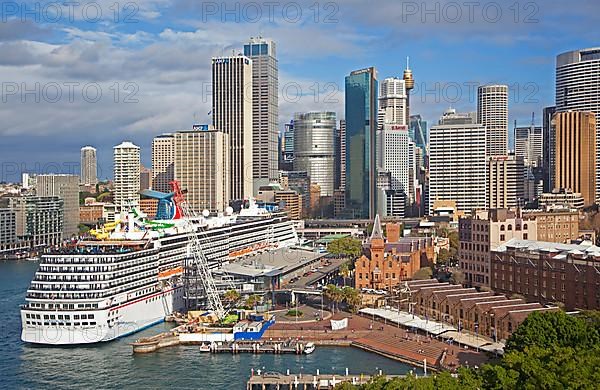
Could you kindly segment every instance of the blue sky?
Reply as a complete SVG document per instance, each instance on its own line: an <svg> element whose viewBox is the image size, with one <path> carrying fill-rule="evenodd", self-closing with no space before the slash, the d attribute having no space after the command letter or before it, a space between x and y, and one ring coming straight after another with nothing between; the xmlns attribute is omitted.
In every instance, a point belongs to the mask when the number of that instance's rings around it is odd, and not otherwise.
<svg viewBox="0 0 600 390"><path fill-rule="evenodd" d="M210 2L155 0L139 2L85 1L58 8L59 3L3 2L0 12L0 71L2 86L0 105L0 180L17 181L19 171L72 171L79 159L79 148L90 143L98 149L100 177L111 177L112 147L127 138L142 147L143 163L149 166L151 137L167 131L190 128L194 122L207 122L210 109L210 57L238 51L249 37L260 35L276 40L280 74L280 123L289 120L295 111L334 110L343 119L343 79L350 71L369 66L377 67L380 79L401 75L408 55L418 89L412 96L412 113L420 113L432 124L449 105L462 111L475 111L474 85L501 82L511 86L510 119L528 125L533 110L539 120L542 108L554 102L554 57L561 52L600 45L600 4L594 0L556 1L474 1L404 2L395 0L322 2L308 1Z"/></svg>

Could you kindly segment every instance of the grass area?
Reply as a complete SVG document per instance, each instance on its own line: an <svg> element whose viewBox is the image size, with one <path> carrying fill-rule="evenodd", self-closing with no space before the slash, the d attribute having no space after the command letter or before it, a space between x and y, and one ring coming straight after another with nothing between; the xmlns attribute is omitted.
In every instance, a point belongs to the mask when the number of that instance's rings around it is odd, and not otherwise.
<svg viewBox="0 0 600 390"><path fill-rule="evenodd" d="M301 317L303 316L303 312L299 310L291 309L286 314L286 316L291 317Z"/></svg>

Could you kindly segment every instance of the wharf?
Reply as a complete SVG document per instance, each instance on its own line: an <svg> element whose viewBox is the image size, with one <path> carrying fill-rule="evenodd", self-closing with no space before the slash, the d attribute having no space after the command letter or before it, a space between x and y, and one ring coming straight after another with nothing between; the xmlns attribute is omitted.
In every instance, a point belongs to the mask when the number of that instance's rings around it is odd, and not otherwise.
<svg viewBox="0 0 600 390"><path fill-rule="evenodd" d="M306 344L293 340L290 341L239 341L224 343L212 343L210 346L210 353L230 353L234 354L241 353L266 354L266 353L277 354L301 354L305 352Z"/></svg>
<svg viewBox="0 0 600 390"><path fill-rule="evenodd" d="M346 382L355 385L367 384L374 376L361 374L357 375L345 374L347 375L323 374L316 373L316 375L306 374L283 374L275 372L266 372L261 374L259 370L257 375L252 375L247 383L246 390L310 390L333 389L338 385ZM387 375L386 378L390 379L403 376L397 375Z"/></svg>

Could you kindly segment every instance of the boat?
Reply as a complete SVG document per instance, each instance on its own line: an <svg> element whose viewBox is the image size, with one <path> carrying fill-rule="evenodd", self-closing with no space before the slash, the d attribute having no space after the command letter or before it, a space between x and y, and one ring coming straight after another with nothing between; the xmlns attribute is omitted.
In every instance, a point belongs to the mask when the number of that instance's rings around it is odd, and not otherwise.
<svg viewBox="0 0 600 390"><path fill-rule="evenodd" d="M233 260L229 256L251 247L261 250L297 246L298 238L294 226L285 213L260 207L252 200L247 200L237 214L230 207L223 213L211 216L208 212L186 219L182 216L181 205L164 193L156 218L151 220L133 206L121 213L106 225L93 230L89 237L50 250L41 256L36 273L27 291L25 304L21 306L22 340L29 343L55 345L85 344L110 341L136 332L159 323L174 312L184 311L188 302L195 303L204 294L201 288L183 290L185 284L199 283L190 253L190 237L197 236L212 271Z"/></svg>
<svg viewBox="0 0 600 390"><path fill-rule="evenodd" d="M211 352L211 348L210 344L201 344L199 348L199 351L203 353L209 353Z"/></svg>
<svg viewBox="0 0 600 390"><path fill-rule="evenodd" d="M312 342L308 342L305 346L303 350L303 353L306 354L310 354L314 352L316 347L315 348L315 344Z"/></svg>

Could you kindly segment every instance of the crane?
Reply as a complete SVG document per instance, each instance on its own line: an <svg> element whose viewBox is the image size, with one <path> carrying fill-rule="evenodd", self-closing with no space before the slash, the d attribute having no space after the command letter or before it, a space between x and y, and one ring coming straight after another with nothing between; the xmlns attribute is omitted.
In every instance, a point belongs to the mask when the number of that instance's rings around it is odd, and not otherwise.
<svg viewBox="0 0 600 390"><path fill-rule="evenodd" d="M206 294L209 307L220 321L224 318L226 313L209 266L208 261L203 251L202 244L192 221L197 216L185 198L178 181L175 180L170 182L176 207L176 211L175 215L181 216L187 230L191 232L188 236L191 255L192 265L201 281Z"/></svg>

